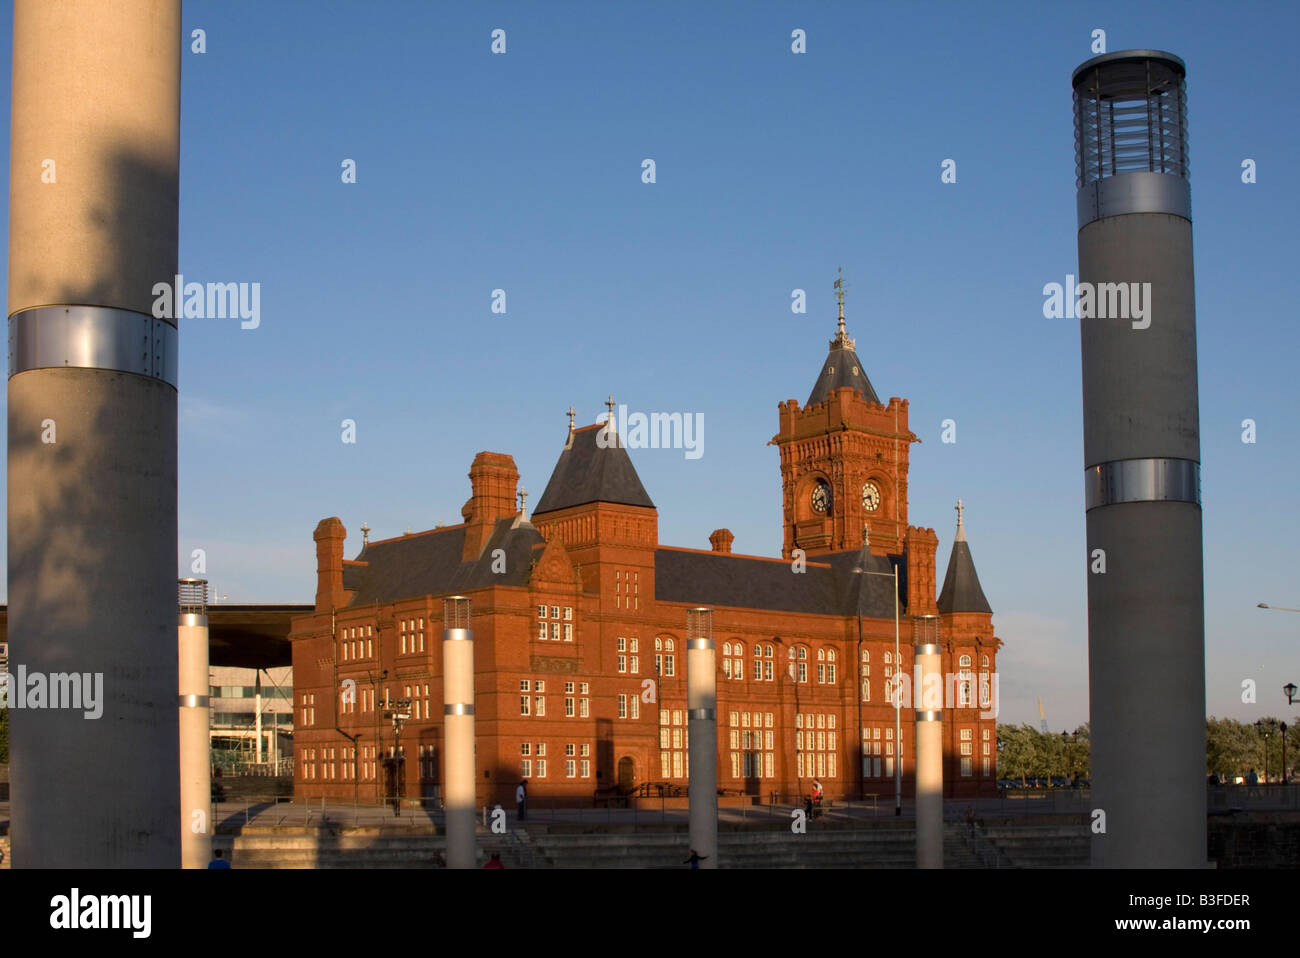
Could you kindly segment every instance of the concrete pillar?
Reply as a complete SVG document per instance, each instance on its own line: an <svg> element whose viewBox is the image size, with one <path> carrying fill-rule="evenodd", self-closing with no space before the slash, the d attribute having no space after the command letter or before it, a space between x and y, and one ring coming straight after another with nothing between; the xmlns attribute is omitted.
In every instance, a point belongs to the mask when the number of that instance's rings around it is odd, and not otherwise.
<svg viewBox="0 0 1300 958"><path fill-rule="evenodd" d="M207 581L198 579L181 579L179 583L179 620L178 627L181 844L181 863L183 868L205 868L211 858L211 837L214 824L211 820L209 658L209 632L206 611Z"/></svg>
<svg viewBox="0 0 1300 958"><path fill-rule="evenodd" d="M262 699L260 673L260 668L255 673L255 764L262 765L264 753L262 737L263 733L262 718Z"/></svg>
<svg viewBox="0 0 1300 958"><path fill-rule="evenodd" d="M1154 51L1124 51L1092 58L1073 73L1077 144L1079 285L1093 284L1092 316L1079 307L1082 358L1088 582L1093 865L1108 867L1199 867L1206 863L1204 615L1196 337L1184 64L1176 56Z"/></svg>
<svg viewBox="0 0 1300 958"><path fill-rule="evenodd" d="M688 610L687 652L689 764L689 830L690 846L702 859L699 867L707 869L717 868L717 743L716 720L716 667L711 618L712 612L708 609Z"/></svg>
<svg viewBox="0 0 1300 958"><path fill-rule="evenodd" d="M451 868L474 868L476 864L476 837L475 833L476 789L473 634L470 625L470 599L463 597L449 597L444 600L443 670L444 676L445 772L444 802L446 826L447 866Z"/></svg>
<svg viewBox="0 0 1300 958"><path fill-rule="evenodd" d="M942 729L944 682L937 616L921 616L914 620L915 633L913 695L916 727L915 787L917 868L942 868L944 863L943 842L943 752Z"/></svg>
<svg viewBox="0 0 1300 958"><path fill-rule="evenodd" d="M9 273L10 377L8 387L8 624L12 658L29 673L79 673L102 687L102 714L93 719L77 708L14 709L11 714L12 859L15 867L176 867L180 864L176 625L177 498L176 331L174 323L152 317L153 285L171 281L177 270L179 120L181 35L180 0L14 0Z"/></svg>

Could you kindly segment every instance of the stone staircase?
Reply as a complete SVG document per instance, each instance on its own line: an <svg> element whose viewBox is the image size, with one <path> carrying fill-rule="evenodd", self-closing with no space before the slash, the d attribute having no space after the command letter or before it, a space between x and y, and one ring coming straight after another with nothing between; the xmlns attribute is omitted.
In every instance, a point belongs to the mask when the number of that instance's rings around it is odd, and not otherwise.
<svg viewBox="0 0 1300 958"><path fill-rule="evenodd" d="M437 856L445 854L444 836L380 826L326 829L310 826L250 826L215 839L236 868L434 868ZM666 869L684 868L690 840L682 828L613 832L529 825L500 836L479 828L477 838L480 865L496 851L507 868ZM889 827L814 829L798 836L787 829L742 829L719 831L717 865L730 869L764 869L913 868L915 863L915 837L911 825ZM1087 830L1060 826L988 829L988 844L981 847L967 836L964 825L945 824L945 867L959 869L990 868L990 846L998 846L1000 867L1080 866L1087 863Z"/></svg>

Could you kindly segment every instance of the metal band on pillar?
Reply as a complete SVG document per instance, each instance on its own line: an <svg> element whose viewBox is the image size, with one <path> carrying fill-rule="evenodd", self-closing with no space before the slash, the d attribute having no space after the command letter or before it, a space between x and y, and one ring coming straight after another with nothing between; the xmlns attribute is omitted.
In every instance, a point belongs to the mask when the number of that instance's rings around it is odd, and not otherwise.
<svg viewBox="0 0 1300 958"><path fill-rule="evenodd" d="M446 704L444 707L444 715L465 715L474 716L474 704Z"/></svg>
<svg viewBox="0 0 1300 958"><path fill-rule="evenodd" d="M178 380L178 333L174 323L129 310L95 306L69 305L34 307L9 316L9 377L33 369L56 368L88 368L125 372L161 380L176 388Z"/></svg>
<svg viewBox="0 0 1300 958"><path fill-rule="evenodd" d="M942 722L943 710L917 710L915 716L917 722Z"/></svg>
<svg viewBox="0 0 1300 958"><path fill-rule="evenodd" d="M1200 464L1191 460L1171 458L1149 458L1112 461L1089 467L1085 472L1086 511L1103 506L1121 503L1163 501L1186 502L1200 506Z"/></svg>
<svg viewBox="0 0 1300 958"><path fill-rule="evenodd" d="M209 696L194 695L178 695L178 705L182 708L206 708L210 707L210 700Z"/></svg>

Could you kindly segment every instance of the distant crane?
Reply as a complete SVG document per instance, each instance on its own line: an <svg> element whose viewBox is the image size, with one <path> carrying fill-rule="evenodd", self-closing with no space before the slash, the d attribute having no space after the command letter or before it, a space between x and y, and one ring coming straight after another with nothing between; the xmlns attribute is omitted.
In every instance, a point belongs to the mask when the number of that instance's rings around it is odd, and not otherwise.
<svg viewBox="0 0 1300 958"><path fill-rule="evenodd" d="M1038 705L1038 709L1040 713L1040 726L1043 733L1048 733L1048 725L1046 721L1044 709L1041 698L1040 696L1037 700Z"/></svg>

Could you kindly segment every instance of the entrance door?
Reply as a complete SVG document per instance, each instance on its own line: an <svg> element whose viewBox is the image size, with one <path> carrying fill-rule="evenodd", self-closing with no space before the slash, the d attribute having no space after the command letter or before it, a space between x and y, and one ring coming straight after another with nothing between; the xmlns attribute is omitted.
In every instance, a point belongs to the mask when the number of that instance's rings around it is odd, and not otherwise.
<svg viewBox="0 0 1300 958"><path fill-rule="evenodd" d="M618 786L621 793L626 794L634 790L635 786L635 769L633 759L629 756L624 756L619 760L618 767Z"/></svg>

